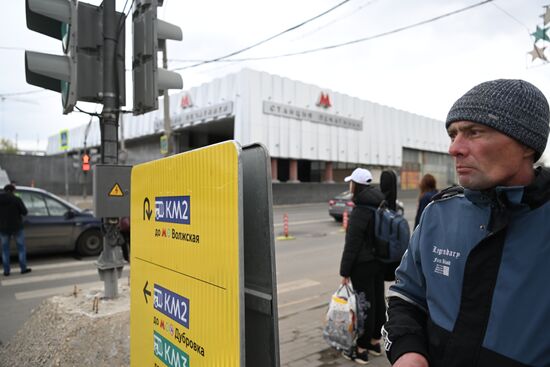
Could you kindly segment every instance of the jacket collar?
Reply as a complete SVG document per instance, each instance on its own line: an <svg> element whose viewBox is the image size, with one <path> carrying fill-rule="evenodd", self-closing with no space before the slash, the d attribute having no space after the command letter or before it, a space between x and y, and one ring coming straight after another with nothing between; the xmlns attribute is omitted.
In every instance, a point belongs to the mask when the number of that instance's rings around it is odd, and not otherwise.
<svg viewBox="0 0 550 367"><path fill-rule="evenodd" d="M498 186L494 188L480 191L467 189L464 189L464 196L473 203L482 206L496 204L510 208L528 206L532 209L536 208L542 205L550 199L550 170L539 166L535 170L535 178L531 184L527 186Z"/></svg>

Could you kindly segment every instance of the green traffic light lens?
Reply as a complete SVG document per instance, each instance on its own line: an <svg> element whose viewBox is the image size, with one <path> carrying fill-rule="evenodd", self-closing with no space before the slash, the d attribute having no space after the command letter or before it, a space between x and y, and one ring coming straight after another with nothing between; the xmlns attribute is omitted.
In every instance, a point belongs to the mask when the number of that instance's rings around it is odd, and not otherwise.
<svg viewBox="0 0 550 367"><path fill-rule="evenodd" d="M60 81L61 85L61 90L62 106L65 108L67 105L69 94L70 83L65 81Z"/></svg>
<svg viewBox="0 0 550 367"><path fill-rule="evenodd" d="M62 42L63 52L68 54L68 51L70 43L70 24L64 23L63 22L61 26Z"/></svg>

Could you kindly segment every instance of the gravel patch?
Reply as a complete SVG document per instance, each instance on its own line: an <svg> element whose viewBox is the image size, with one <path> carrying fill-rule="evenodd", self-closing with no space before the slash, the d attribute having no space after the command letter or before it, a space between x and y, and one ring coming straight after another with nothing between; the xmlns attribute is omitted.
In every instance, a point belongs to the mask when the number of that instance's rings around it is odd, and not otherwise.
<svg viewBox="0 0 550 367"><path fill-rule="evenodd" d="M103 290L95 289L77 290L76 294L57 296L45 300L33 311L31 316L11 340L0 348L0 367L71 366L101 366L128 367L130 359L129 345L130 333L130 294L128 285L119 285L119 297L114 300L102 299Z"/></svg>

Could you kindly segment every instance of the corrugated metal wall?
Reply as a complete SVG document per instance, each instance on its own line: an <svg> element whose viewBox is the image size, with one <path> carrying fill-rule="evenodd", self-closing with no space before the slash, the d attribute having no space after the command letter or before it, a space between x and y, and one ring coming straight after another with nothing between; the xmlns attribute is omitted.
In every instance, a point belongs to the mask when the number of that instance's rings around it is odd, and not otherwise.
<svg viewBox="0 0 550 367"><path fill-rule="evenodd" d="M444 153L447 149L448 141L443 122L363 100L316 86L253 70L245 69L239 72L170 96L170 108L172 120L176 121L178 117L191 111L229 101L233 101L234 138L242 144L261 142L267 146L272 157L350 163L377 166L389 166L400 167L403 161L402 150L408 148ZM359 120L362 124L361 130L264 113L263 107L264 101L341 118ZM124 116L124 139L131 139L163 131L163 103L159 100L159 110L140 116ZM69 146L82 147L85 126L69 130ZM88 146L99 145L99 123L93 122L88 138ZM60 153L59 136L51 136L48 143L48 154ZM326 109L316 105L322 92L328 96L332 106ZM210 121L199 120L175 126L176 129L206 124ZM183 109L179 103L184 95L192 101L192 107Z"/></svg>

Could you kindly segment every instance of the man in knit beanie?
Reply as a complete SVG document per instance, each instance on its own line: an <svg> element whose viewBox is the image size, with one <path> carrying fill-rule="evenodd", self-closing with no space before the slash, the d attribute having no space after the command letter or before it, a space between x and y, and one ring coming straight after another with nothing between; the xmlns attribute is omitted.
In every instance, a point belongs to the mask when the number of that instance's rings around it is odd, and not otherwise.
<svg viewBox="0 0 550 367"><path fill-rule="evenodd" d="M449 153L454 158L457 177L460 185L444 190L426 207L396 274L396 283L389 288L388 320L383 329L386 353L394 367L528 366L550 366L550 339L547 332L550 325L550 294L547 283L550 278L550 225L550 170L532 167L544 152L548 138L550 114L547 100L540 90L526 81L500 79L479 84L458 99L450 109L445 125L450 139Z"/></svg>

